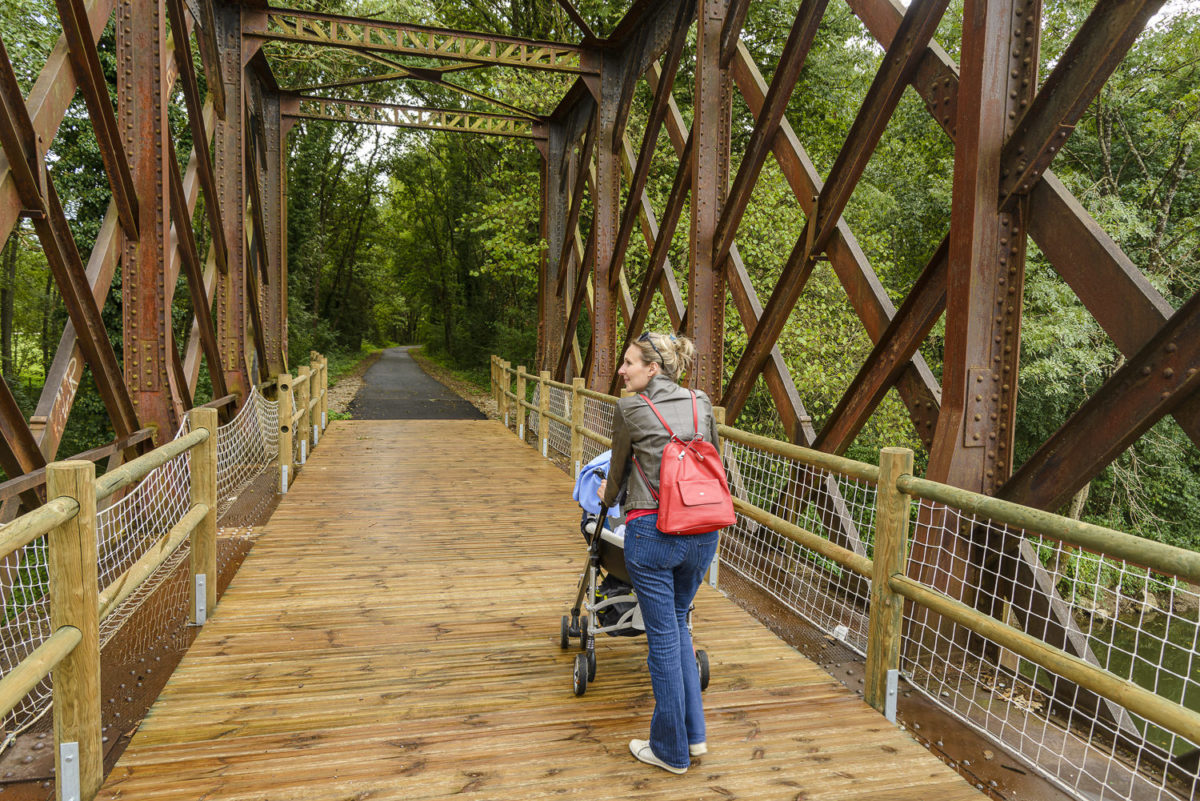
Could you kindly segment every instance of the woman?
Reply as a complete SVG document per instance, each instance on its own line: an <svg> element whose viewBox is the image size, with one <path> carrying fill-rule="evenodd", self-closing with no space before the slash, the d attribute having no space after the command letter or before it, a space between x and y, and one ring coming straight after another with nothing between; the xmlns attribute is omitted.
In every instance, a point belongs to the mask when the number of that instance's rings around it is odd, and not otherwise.
<svg viewBox="0 0 1200 801"><path fill-rule="evenodd" d="M614 419L609 479L599 487L600 498L611 507L623 486L629 490L623 504L626 514L625 559L641 608L648 644L648 663L656 705L651 722L649 740L632 739L630 749L638 760L680 775L688 769L691 757L707 752L699 675L686 618L704 572L716 553L718 531L689 535L666 534L657 529L659 467L663 448L670 439L666 429L642 395L646 395L678 438L686 439L698 432L708 441L716 444L716 427L709 398L701 391L691 392L676 383L694 362L695 348L687 338L647 332L626 350L619 372L627 389L638 394L620 399Z"/></svg>

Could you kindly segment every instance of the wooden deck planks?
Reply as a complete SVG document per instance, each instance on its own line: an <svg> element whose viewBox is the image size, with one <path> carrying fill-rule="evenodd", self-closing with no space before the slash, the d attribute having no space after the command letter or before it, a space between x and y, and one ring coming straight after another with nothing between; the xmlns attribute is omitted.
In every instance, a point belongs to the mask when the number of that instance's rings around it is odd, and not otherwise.
<svg viewBox="0 0 1200 801"><path fill-rule="evenodd" d="M638 763L628 754L627 741L646 735L652 705L643 638L604 638L598 645L598 677L581 699L571 695L570 666L577 651L558 648L559 618L568 608L585 556L569 479L493 421L353 421L333 423L231 585L105 784L101 799L488 799L897 799L953 801L982 798L969 784L720 594L704 586L697 600L696 641L710 653L713 679L706 695L710 750L681 778Z"/></svg>

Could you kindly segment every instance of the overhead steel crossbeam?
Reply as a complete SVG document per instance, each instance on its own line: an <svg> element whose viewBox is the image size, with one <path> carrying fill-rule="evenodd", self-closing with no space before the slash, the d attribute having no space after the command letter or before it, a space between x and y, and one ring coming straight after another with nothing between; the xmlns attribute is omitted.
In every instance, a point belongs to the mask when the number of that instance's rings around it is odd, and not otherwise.
<svg viewBox="0 0 1200 801"><path fill-rule="evenodd" d="M381 125L406 128L449 131L523 138L539 138L536 122L523 117L403 105L334 99L330 98L299 97L294 99L283 113L286 118L324 120Z"/></svg>
<svg viewBox="0 0 1200 801"><path fill-rule="evenodd" d="M318 46L330 46L369 52L390 53L484 64L579 74L596 72L583 64L584 48L565 44L358 18L272 8L249 19L243 27L243 36L269 41L286 41Z"/></svg>

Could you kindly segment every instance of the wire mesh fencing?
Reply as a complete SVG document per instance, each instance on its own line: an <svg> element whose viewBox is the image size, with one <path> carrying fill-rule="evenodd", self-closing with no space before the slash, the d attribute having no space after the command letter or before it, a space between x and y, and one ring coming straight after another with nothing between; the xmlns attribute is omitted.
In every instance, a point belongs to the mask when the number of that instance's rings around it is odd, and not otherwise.
<svg viewBox="0 0 1200 801"><path fill-rule="evenodd" d="M939 587L978 610L1176 703L1200 707L1200 597L1194 587L1121 560L1087 551L922 498L914 507L915 517L908 575ZM1124 707L1047 670L952 621L918 607L911 611L900 670L912 685L960 719L1024 757L1055 782L1077 796L1098 799L1169 799L1197 797L1197 760L1200 744L1155 726Z"/></svg>
<svg viewBox="0 0 1200 801"><path fill-rule="evenodd" d="M616 408L615 399L608 401L586 396L580 399L584 402L583 426L589 430L610 439L612 435L613 420ZM585 435L582 440L582 461L584 465L608 449L608 446Z"/></svg>
<svg viewBox="0 0 1200 801"><path fill-rule="evenodd" d="M721 568L732 570L817 627L845 642L855 651L866 654L871 582L739 511L736 524L723 533L720 549ZM875 487L868 482L824 470L726 439L723 444L723 457L734 497L869 558L873 547Z"/></svg>
<svg viewBox="0 0 1200 801"><path fill-rule="evenodd" d="M160 466L105 508L97 511L98 585L102 590L116 583L135 563L160 543L164 536L190 509L191 454L186 452ZM100 640L106 662L191 641L187 626L191 588L186 579L189 548L185 543L130 595L101 621ZM0 601L4 604L0 623L0 673L6 674L50 637L47 537L41 536L0 562ZM218 513L273 463L278 446L278 406L255 389L234 419L218 429ZM51 707L51 681L47 677L0 721L4 731L0 749L12 742L16 735L37 723ZM245 552L244 536L218 538L218 560L228 564L237 551ZM176 437L189 432L186 419ZM126 626L136 616L136 626Z"/></svg>

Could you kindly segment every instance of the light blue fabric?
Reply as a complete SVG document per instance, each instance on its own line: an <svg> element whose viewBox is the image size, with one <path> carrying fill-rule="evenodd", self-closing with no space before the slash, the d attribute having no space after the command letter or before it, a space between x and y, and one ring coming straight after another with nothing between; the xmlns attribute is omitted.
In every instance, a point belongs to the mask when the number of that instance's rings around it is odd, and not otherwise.
<svg viewBox="0 0 1200 801"><path fill-rule="evenodd" d="M611 455L611 449L600 454L582 468L576 481L573 493L573 497L586 512L596 515L600 513L600 500L597 494L600 483L608 474ZM619 503L608 510L608 517L619 517L621 513Z"/></svg>

